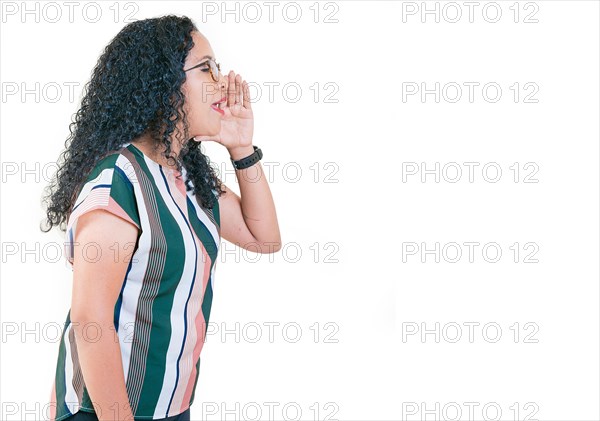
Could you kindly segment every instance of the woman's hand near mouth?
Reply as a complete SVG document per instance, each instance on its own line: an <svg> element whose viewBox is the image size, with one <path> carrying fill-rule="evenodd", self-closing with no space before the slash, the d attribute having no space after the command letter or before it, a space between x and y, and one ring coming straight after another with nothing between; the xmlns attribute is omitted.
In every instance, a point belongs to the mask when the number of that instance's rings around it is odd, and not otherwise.
<svg viewBox="0 0 600 421"><path fill-rule="evenodd" d="M240 155L245 156L253 152L252 144L254 123L253 113L250 100L248 84L240 75L230 71L227 77L228 79L226 98L226 102L220 106L224 113L221 119L221 132L216 136L195 136L196 141L214 141L221 144L227 148L233 158L236 159L235 155Z"/></svg>
<svg viewBox="0 0 600 421"><path fill-rule="evenodd" d="M281 249L282 243L273 199L268 182L260 162L256 162L249 167L235 170L236 176L240 191L240 195L231 190L226 184L222 183L225 193L219 196L218 201L221 221L228 221L223 224L220 232L222 238L242 248L259 253L274 253ZM251 106L248 85L241 77L230 71L228 75L227 96L226 105L223 109L224 114L221 118L221 130L217 136L195 136L196 141L204 139L215 141L225 146L232 160L239 160L255 153L252 143L253 131L253 114ZM253 175L248 177L246 171Z"/></svg>

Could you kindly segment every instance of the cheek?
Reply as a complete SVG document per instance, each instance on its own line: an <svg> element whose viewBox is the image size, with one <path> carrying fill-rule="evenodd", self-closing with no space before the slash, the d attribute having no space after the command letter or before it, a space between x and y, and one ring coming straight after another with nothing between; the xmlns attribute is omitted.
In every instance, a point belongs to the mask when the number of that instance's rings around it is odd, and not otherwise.
<svg viewBox="0 0 600 421"><path fill-rule="evenodd" d="M205 102L208 101L207 96L205 92L203 93L201 84L186 84L184 93L186 101L190 110L190 112L195 113L200 112L211 105Z"/></svg>
<svg viewBox="0 0 600 421"><path fill-rule="evenodd" d="M186 98L186 100L190 114L193 118L201 118L206 113L207 109L210 105L202 101L202 96L201 98L202 93L199 91L190 90Z"/></svg>
<svg viewBox="0 0 600 421"><path fill-rule="evenodd" d="M188 115L190 129L194 132L206 134L207 129L213 130L212 128L214 116L212 116L213 110L209 107L212 105L208 102L203 101L201 89L196 91L190 90L189 95L186 99L188 102L188 108L190 111Z"/></svg>

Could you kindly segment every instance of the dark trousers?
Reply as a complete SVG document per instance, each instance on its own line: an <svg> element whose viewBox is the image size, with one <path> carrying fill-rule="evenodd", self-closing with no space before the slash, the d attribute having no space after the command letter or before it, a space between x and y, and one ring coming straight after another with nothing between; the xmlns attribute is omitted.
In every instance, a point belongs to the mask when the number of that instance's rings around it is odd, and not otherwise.
<svg viewBox="0 0 600 421"><path fill-rule="evenodd" d="M80 409L77 413L66 418L61 421L99 421L95 413L86 412ZM190 410L189 408L181 414L175 416L153 420L156 421L190 421Z"/></svg>

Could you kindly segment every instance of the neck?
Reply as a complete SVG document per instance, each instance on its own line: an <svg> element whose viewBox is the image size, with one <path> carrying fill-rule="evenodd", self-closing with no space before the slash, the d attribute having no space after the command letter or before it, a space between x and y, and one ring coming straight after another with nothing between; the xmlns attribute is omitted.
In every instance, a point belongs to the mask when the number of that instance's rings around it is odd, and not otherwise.
<svg viewBox="0 0 600 421"><path fill-rule="evenodd" d="M135 145L139 149L150 158L164 167L174 169L176 169L176 166L169 164L167 158L163 154L166 148L162 143L158 144L151 137L147 135L143 135L131 141L131 143ZM177 156L179 155L180 147L173 142L171 145L171 154Z"/></svg>

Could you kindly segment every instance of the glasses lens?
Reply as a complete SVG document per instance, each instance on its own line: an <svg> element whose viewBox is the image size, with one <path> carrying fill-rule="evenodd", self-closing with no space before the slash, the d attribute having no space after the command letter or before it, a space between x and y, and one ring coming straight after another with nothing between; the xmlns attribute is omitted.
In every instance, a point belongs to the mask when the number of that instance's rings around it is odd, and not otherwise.
<svg viewBox="0 0 600 421"><path fill-rule="evenodd" d="M219 67L217 63L215 61L211 60L209 61L211 72L212 77L215 82L218 82L219 78Z"/></svg>

